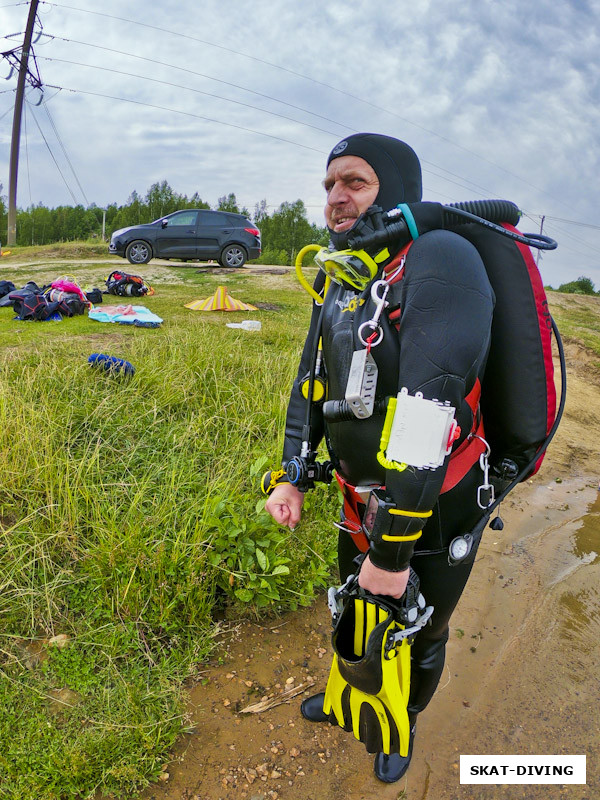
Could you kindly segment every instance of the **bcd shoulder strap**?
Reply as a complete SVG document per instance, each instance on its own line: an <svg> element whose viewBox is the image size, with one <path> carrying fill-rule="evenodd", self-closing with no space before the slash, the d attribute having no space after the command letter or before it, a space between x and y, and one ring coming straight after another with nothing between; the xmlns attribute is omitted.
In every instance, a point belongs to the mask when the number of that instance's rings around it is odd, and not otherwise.
<svg viewBox="0 0 600 800"><path fill-rule="evenodd" d="M468 435L451 454L448 466L440 494L449 491L459 483L486 450L483 421L480 408L481 386L479 379L476 379L475 384L464 400L472 411L472 426ZM400 282L404 276L404 265L413 240L410 240L384 268L384 273L391 287ZM389 321L398 329L402 308L398 305L391 305L388 314Z"/></svg>

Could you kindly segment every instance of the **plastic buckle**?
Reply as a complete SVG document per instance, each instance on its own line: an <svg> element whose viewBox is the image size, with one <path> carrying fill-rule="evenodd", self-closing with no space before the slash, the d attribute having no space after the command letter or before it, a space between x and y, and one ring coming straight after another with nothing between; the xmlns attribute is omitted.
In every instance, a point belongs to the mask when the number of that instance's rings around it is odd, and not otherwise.
<svg viewBox="0 0 600 800"><path fill-rule="evenodd" d="M406 639L411 645L415 637L419 632L429 621L434 610L434 606L427 606L412 626L395 632L389 631L384 648L384 659L389 660L395 657L396 648ZM389 654L393 651L394 655Z"/></svg>

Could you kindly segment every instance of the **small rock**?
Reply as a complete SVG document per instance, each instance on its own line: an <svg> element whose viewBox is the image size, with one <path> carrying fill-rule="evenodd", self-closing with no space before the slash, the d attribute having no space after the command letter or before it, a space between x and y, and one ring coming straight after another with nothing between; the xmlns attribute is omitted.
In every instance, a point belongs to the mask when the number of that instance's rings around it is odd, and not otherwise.
<svg viewBox="0 0 600 800"><path fill-rule="evenodd" d="M159 776L159 780L165 782L169 779L170 776L168 772L161 772L161 773Z"/></svg>
<svg viewBox="0 0 600 800"><path fill-rule="evenodd" d="M57 647L61 649L65 647L70 643L71 639L67 634L59 634L52 637L48 641L48 646L52 646Z"/></svg>
<svg viewBox="0 0 600 800"><path fill-rule="evenodd" d="M295 678L294 677L290 677L286 679L286 685L288 686L295 683Z"/></svg>
<svg viewBox="0 0 600 800"><path fill-rule="evenodd" d="M228 707L232 704L231 703L229 699L225 698L224 700L223 698L223 706Z"/></svg>
<svg viewBox="0 0 600 800"><path fill-rule="evenodd" d="M273 770L270 775L271 778L274 779L281 777L281 773L279 771L275 770Z"/></svg>
<svg viewBox="0 0 600 800"><path fill-rule="evenodd" d="M296 747L292 747L289 752L290 756L294 758L298 757L300 754L300 749Z"/></svg>
<svg viewBox="0 0 600 800"><path fill-rule="evenodd" d="M59 689L53 689L48 691L48 696L51 701L50 710L54 712L60 712L67 711L80 703L83 699L82 695L75 691L68 688L63 688Z"/></svg>

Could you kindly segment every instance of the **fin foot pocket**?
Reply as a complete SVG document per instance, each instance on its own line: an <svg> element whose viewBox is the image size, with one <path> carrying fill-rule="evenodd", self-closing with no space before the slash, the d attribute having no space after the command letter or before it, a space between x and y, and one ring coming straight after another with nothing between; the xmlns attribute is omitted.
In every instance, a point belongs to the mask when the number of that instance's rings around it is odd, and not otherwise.
<svg viewBox="0 0 600 800"><path fill-rule="evenodd" d="M327 722L330 716L323 711L323 704L325 697L325 692L320 692L303 700L300 707L301 713L304 718L312 722Z"/></svg>
<svg viewBox="0 0 600 800"><path fill-rule="evenodd" d="M374 760L374 775L381 781L385 783L394 783L402 778L409 768L412 756L414 738L416 730L416 723L413 723L410 729L410 734L408 752L406 756L395 753L388 755L382 752L377 753Z"/></svg>

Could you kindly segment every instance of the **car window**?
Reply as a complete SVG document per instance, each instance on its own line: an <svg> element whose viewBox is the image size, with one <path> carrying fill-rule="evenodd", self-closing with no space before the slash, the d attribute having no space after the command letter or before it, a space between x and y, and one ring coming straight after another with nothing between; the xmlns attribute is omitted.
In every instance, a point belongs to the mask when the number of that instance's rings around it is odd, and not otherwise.
<svg viewBox="0 0 600 800"><path fill-rule="evenodd" d="M212 211L199 211L199 226L205 225L225 227L231 227L232 223L226 214Z"/></svg>
<svg viewBox="0 0 600 800"><path fill-rule="evenodd" d="M196 224L198 213L197 211L183 211L185 212L178 213L166 219L167 227L182 226L195 226Z"/></svg>

